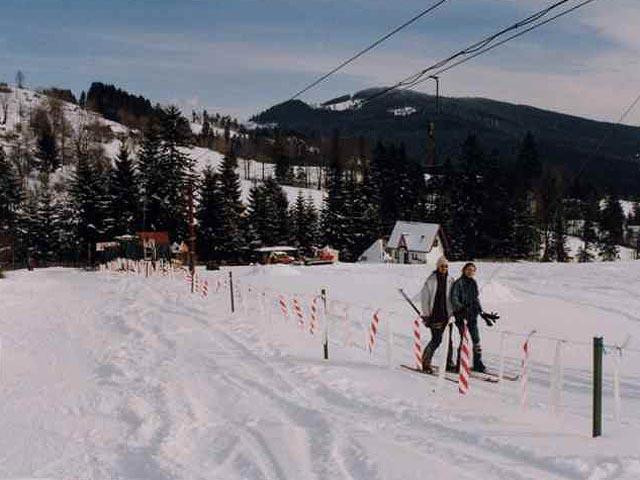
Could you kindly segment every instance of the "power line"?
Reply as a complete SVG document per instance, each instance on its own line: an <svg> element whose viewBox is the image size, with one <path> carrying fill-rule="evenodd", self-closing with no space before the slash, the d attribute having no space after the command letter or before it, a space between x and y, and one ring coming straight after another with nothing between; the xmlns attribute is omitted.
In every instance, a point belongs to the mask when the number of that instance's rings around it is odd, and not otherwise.
<svg viewBox="0 0 640 480"><path fill-rule="evenodd" d="M586 0L572 7L530 27L522 31L508 37L495 44L486 47L470 56L460 60L435 72L433 75L439 75L446 72L479 56L529 32L574 11L596 0ZM413 86L420 84L428 79L422 79L412 85Z"/></svg>
<svg viewBox="0 0 640 480"><path fill-rule="evenodd" d="M373 49L397 33L415 22L436 9L448 0L441 0L416 15L406 22L391 31L367 47L357 53L314 81L292 96L289 101L293 100L314 87L323 81L349 64Z"/></svg>
<svg viewBox="0 0 640 480"><path fill-rule="evenodd" d="M631 104L626 108L618 119L616 123L612 124L611 129L605 133L591 156L586 158L582 162L579 170L575 177L575 181L581 176L589 160L597 155L601 149L613 135L615 132L614 127L619 124L623 122L626 118L635 108L640 102L640 93Z"/></svg>
<svg viewBox="0 0 640 480"><path fill-rule="evenodd" d="M436 71L433 75L446 71L456 66L472 59L524 34L588 4L596 0L586 0L577 5L541 22L538 21L553 11L569 2L571 0L560 0L553 4L471 45L428 67L365 99L364 103L367 103L396 89L401 88L409 88L421 82L427 74ZM496 43L492 43L503 35L531 24L535 24L528 28ZM464 57L463 59L453 64L450 63L460 57Z"/></svg>

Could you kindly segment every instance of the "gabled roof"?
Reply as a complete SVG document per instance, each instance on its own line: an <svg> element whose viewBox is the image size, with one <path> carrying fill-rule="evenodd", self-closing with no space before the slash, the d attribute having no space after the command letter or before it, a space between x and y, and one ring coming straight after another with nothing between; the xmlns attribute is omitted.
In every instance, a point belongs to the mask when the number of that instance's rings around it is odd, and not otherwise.
<svg viewBox="0 0 640 480"><path fill-rule="evenodd" d="M388 243L388 247L395 249L402 245L403 241L406 246L407 250L426 253L430 251L437 236L440 229L440 225L436 224L415 222L399 221L395 225Z"/></svg>

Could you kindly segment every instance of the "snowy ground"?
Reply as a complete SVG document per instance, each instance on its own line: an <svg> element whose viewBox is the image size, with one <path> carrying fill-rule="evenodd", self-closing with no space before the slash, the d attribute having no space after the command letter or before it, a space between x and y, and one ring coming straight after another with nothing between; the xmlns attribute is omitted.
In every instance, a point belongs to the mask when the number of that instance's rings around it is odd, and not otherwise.
<svg viewBox="0 0 640 480"><path fill-rule="evenodd" d="M401 370L398 365L411 362L411 314L393 288L416 290L427 268L408 266L248 267L233 269L235 281L245 296L234 316L229 313L229 295L223 284L217 294L217 281L228 273L200 272L212 291L207 300L188 293L184 278L145 277L58 269L10 272L0 283L2 352L0 360L0 478L291 479L588 479L640 479L640 261L581 265L479 264L479 280L486 308L500 311L502 331L523 332L536 327L540 335L570 339L562 350L563 382L559 412L550 413L549 375L556 343L543 338L533 338L528 412L520 407L520 385L514 381L496 385L472 381L470 395L460 399L456 385L446 381L436 393L437 379ZM614 422L611 386L613 355L605 356L605 408L604 437L590 439L590 340L595 333L604 335L606 343L622 342L628 333L633 337L622 359L622 422ZM329 290L330 361L322 361L320 335L309 335L306 302L324 286ZM298 294L305 308L305 329L300 330L294 317L285 322L275 301L277 294ZM372 356L363 348L372 308L381 308L381 330ZM482 327L487 362L496 366L500 334ZM507 371L517 371L522 338L506 336ZM393 348L389 348L387 319L394 326Z"/></svg>

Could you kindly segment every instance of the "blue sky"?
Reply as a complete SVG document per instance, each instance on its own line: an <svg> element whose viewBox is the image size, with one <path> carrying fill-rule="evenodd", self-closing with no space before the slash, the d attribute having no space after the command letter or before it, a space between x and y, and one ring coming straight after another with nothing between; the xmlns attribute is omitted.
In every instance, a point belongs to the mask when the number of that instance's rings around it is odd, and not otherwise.
<svg viewBox="0 0 640 480"><path fill-rule="evenodd" d="M163 103L177 103L186 109L195 106L244 118L290 96L314 78L435 1L408 0L3 0L0 18L0 80L13 81L17 68L25 71L30 87L58 86L80 91L96 80L109 82ZM446 74L442 80L443 94L455 96L481 96L542 107L604 120L615 120L640 90L640 3L636 0L598 0L587 7ZM446 4L303 97L307 101L318 101L367 87L390 84L551 2L551 0L449 0ZM640 112L635 112L626 122L640 124ZM427 92L432 88L428 83L420 88Z"/></svg>

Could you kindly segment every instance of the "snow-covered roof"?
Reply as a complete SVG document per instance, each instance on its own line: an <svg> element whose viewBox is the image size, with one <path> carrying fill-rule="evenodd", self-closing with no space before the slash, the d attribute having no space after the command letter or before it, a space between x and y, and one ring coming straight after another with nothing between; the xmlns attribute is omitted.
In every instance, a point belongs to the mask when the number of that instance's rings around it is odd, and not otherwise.
<svg viewBox="0 0 640 480"><path fill-rule="evenodd" d="M395 225L388 243L388 247L393 248L399 248L403 241L408 251L422 252L428 252L430 251L437 236L440 228L440 224L402 221L397 221Z"/></svg>
<svg viewBox="0 0 640 480"><path fill-rule="evenodd" d="M288 246L276 246L272 247L263 247L255 249L255 252L265 253L274 252L288 252L297 251L297 248Z"/></svg>
<svg viewBox="0 0 640 480"><path fill-rule="evenodd" d="M382 239L379 239L374 242L358 259L359 262L368 263L383 263L391 261L391 257L386 253L384 243Z"/></svg>

